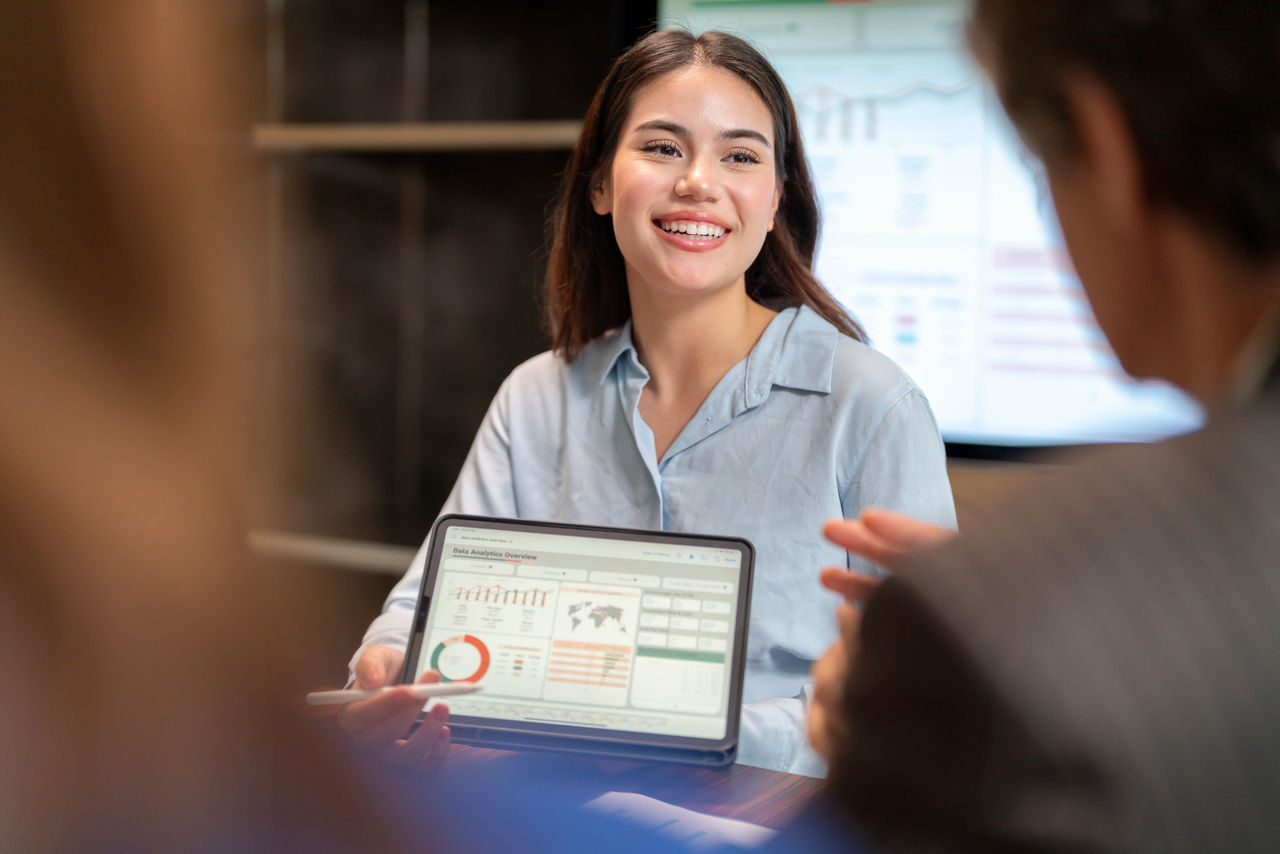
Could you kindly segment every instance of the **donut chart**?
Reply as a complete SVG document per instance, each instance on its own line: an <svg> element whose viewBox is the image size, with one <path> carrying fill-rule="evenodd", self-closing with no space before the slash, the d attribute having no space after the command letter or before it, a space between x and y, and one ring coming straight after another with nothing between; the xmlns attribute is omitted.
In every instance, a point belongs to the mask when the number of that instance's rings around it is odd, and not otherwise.
<svg viewBox="0 0 1280 854"><path fill-rule="evenodd" d="M472 635L458 635L444 640L437 644L430 656L430 667L440 672L442 682L478 682L484 675L490 666L490 653L486 645L478 638Z"/></svg>

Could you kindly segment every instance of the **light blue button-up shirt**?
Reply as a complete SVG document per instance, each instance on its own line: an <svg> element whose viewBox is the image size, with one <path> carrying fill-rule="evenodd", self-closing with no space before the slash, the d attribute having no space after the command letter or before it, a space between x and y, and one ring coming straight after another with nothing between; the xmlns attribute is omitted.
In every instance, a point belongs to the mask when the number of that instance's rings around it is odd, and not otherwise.
<svg viewBox="0 0 1280 854"><path fill-rule="evenodd" d="M628 324L593 341L573 363L546 352L518 366L498 390L443 511L745 537L755 545L756 555L738 762L820 776L826 769L805 742L809 666L838 638L833 616L836 601L815 580L821 566L843 564L873 574L878 571L823 540L819 530L825 519L857 515L864 506L887 508L950 528L956 525L942 442L926 399L912 381L886 357L842 334L809 307L785 309L772 320L748 356L725 374L661 459L637 405L649 375L639 360ZM429 546L425 543L366 635L363 643L405 647Z"/></svg>

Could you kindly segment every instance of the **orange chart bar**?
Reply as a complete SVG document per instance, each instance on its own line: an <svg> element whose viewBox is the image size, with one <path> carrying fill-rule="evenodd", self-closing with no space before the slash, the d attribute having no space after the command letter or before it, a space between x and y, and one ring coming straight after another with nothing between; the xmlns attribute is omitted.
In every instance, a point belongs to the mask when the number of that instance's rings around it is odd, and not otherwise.
<svg viewBox="0 0 1280 854"><path fill-rule="evenodd" d="M614 687L625 688L627 684L626 680L587 679L558 677L549 675L546 680L548 682L555 682L564 683Z"/></svg>
<svg viewBox="0 0 1280 854"><path fill-rule="evenodd" d="M629 654L632 647L625 645L609 644L562 640L554 640L552 646L559 650L587 650L597 652L607 652Z"/></svg>

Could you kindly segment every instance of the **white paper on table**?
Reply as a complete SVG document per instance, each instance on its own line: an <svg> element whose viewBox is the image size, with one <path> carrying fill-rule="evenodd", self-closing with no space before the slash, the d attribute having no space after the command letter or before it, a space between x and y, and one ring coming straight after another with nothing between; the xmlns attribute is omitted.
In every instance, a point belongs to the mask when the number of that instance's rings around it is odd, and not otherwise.
<svg viewBox="0 0 1280 854"><path fill-rule="evenodd" d="M742 821L704 814L636 793L610 792L585 803L587 807L622 818L658 832L694 848L711 848L731 843L743 847L757 847L768 841L778 832L772 829Z"/></svg>

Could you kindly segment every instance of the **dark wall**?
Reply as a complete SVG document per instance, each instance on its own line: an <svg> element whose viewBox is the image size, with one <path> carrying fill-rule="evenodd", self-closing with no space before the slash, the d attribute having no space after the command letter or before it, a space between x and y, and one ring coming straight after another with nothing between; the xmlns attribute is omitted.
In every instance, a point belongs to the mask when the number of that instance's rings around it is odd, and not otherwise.
<svg viewBox="0 0 1280 854"><path fill-rule="evenodd" d="M456 477L476 429L497 386L516 364L547 347L536 296L545 260L544 220L568 151L522 153L273 154L268 185L284 206L274 344L281 371L275 410L286 439L281 462L274 463L272 517L254 523L291 530L413 544L420 541ZM285 122L348 122L579 119L611 59L653 20L653 3L520 4L365 2L285 2L283 18L265 22L264 31L284 40L284 86L274 99Z"/></svg>

